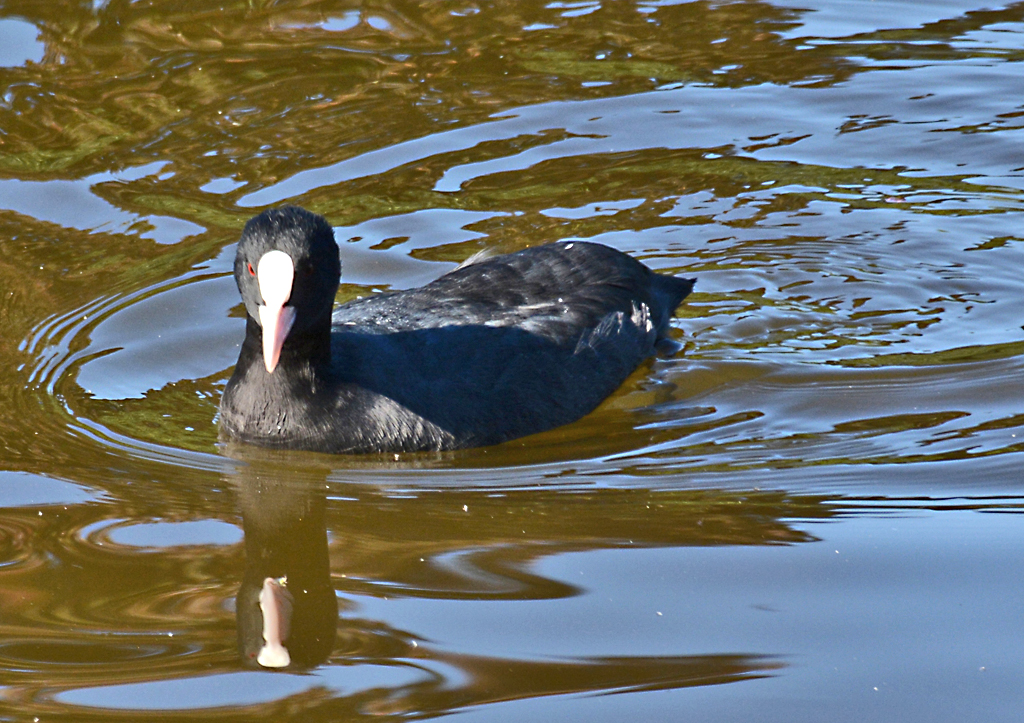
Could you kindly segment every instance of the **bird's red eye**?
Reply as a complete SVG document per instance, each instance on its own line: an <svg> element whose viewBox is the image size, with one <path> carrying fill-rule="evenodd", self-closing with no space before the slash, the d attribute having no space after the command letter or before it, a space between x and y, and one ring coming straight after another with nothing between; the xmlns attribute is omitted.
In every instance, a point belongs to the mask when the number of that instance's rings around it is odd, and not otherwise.
<svg viewBox="0 0 1024 723"><path fill-rule="evenodd" d="M248 264L247 262L247 268L248 272L251 276L255 276L257 274L256 273L250 261Z"/></svg>

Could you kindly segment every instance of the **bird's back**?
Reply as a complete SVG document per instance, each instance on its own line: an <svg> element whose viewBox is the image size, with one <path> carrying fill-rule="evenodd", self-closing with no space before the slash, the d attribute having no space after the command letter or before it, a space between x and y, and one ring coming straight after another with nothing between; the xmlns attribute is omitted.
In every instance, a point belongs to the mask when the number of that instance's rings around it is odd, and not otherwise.
<svg viewBox="0 0 1024 723"><path fill-rule="evenodd" d="M335 311L332 338L332 365L339 380L387 397L452 435L442 445L458 447L491 444L568 423L588 413L617 388L645 357L652 353L676 307L692 289L693 281L658 274L622 253L598 244L574 242L547 245L464 265L421 288L375 296L346 304Z"/></svg>

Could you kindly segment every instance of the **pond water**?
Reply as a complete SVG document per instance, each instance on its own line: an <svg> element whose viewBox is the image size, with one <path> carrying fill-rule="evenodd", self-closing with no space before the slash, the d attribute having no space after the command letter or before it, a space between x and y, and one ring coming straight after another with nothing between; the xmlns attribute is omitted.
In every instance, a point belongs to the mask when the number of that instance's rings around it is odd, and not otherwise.
<svg viewBox="0 0 1024 723"><path fill-rule="evenodd" d="M458 712L463 720L1017 721L1024 698L1024 478L1024 4L877 1L675 2L668 0L357 2L11 2L0 5L0 720L293 720L426 719ZM426 283L482 249L509 251L560 239L595 239L699 283L672 323L681 351L645 363L612 398L579 423L497 447L444 454L351 457L267 452L218 442L216 408L243 336L242 307L229 272L241 225L261 209L290 201L324 214L335 227L345 270L338 300ZM274 672L251 666L254 602L263 577L285 575L295 594L291 668Z"/></svg>

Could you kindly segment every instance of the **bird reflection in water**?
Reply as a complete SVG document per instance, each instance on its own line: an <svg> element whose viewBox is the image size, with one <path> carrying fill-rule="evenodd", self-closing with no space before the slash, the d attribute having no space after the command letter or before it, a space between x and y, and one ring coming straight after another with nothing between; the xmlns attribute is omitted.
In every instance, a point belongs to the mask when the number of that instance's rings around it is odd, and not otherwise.
<svg viewBox="0 0 1024 723"><path fill-rule="evenodd" d="M269 459L250 459L240 469L234 481L240 501L245 536L246 568L236 602L238 645L243 663L249 666L278 669L287 667L308 668L324 663L334 647L338 614L337 602L331 581L325 518L324 475L311 479L276 465Z"/></svg>

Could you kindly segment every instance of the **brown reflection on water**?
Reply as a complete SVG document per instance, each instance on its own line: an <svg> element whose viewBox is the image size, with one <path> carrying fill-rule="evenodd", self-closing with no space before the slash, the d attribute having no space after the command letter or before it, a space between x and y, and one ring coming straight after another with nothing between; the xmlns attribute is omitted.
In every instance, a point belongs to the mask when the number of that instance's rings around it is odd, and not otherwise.
<svg viewBox="0 0 1024 723"><path fill-rule="evenodd" d="M212 176L279 181L299 158L316 157L327 163L352 154L384 130L396 142L429 132L438 119L481 120L499 109L544 98L573 98L647 90L668 82L699 81L730 85L838 79L849 72L842 57L827 48L797 50L798 42L779 38L798 14L766 3L718 4L703 2L666 6L645 14L633 4L606 3L592 12L566 17L564 9L543 2L443 3L382 2L366 8L326 1L287 5L235 4L213 11L171 3L36 3L24 1L6 4L6 10L39 26L45 51L42 63L11 72L14 90L4 124L18 141L3 161L8 168L35 172L109 170L109 161L133 148L137 161L174 157L184 178L162 182L159 196L135 190L117 194L120 204L187 208L173 188L187 192L190 166L200 162ZM201 214L208 221L232 216L230 205L206 203ZM217 137L227 141L216 158L202 157ZM382 116L374 107L385 101L394 112Z"/></svg>
<svg viewBox="0 0 1024 723"><path fill-rule="evenodd" d="M552 490L494 492L449 490L419 493L406 499L347 488L340 493L357 501L334 507L331 522L345 532L343 552L334 569L344 573L346 590L371 592L382 582L381 593L397 589L404 595L474 599L539 599L577 594L573 587L530 574L530 565L543 557L571 551L682 545L791 544L815 539L779 519L796 515L803 519L832 514L822 500L769 492L674 491L628 490Z"/></svg>
<svg viewBox="0 0 1024 723"><path fill-rule="evenodd" d="M135 680L174 675L230 661L231 646L225 644L226 621L222 606L228 577L236 564L234 550L202 545L154 549L116 543L106 534L114 527L125 524L132 513L131 503L110 507L102 504L2 510L0 530L32 529L27 554L0 560L5 579L0 601L3 621L0 625L0 685L5 686L3 701L37 704L58 681L61 687L101 685L112 680ZM153 519L146 516L134 522L143 524Z"/></svg>
<svg viewBox="0 0 1024 723"><path fill-rule="evenodd" d="M361 701L357 711L364 714L415 714L438 715L473 706L554 695L604 694L662 690L732 683L770 676L785 665L771 656L730 655L597 658L584 658L568 661L521 661L446 654L440 653L432 659L457 669L465 677L457 687L444 680L399 691L383 700ZM323 708L336 715L339 711L334 707L343 701L335 701Z"/></svg>
<svg viewBox="0 0 1024 723"><path fill-rule="evenodd" d="M836 514L830 499L763 491L669 491L551 487L528 489L420 489L339 481L319 456L229 448L241 467L216 487L192 488L196 505L168 484L166 497L183 505L177 513L148 494L158 488L145 486L116 500L71 508L5 509L0 525L17 542L7 545L0 565L5 572L3 642L0 646L0 679L7 700L30 712L90 718L91 712L74 704L80 694L103 697L110 688L109 707L131 710L131 686L231 674L251 664L252 635L259 645L260 621L252 621L253 592L266 576L286 576L295 597L291 670L369 665L416 670L418 682L346 694L295 698L319 720L339 715L437 714L492 702L561 694L653 690L725 683L770 675L784 663L778 656L721 651L704 654L537 659L464 654L431 644L416 633L356 613L360 598L429 598L437 601L558 599L586 594L575 585L534 572L538 560L568 552L679 546L786 545L815 540L792 523ZM239 545L190 542L191 530L177 543L146 543L153 529L206 522L216 531L230 529L240 513L245 535L244 556ZM212 704L200 697L161 707L174 720L174 708L195 716ZM139 706L153 706L143 686Z"/></svg>
<svg viewBox="0 0 1024 723"><path fill-rule="evenodd" d="M768 675L783 664L772 656L725 654L677 656L582 658L559 661L494 658L456 654L433 646L414 634L344 612L350 596L425 597L441 600L533 600L583 594L577 587L530 573L529 567L540 558L570 551L677 545L790 544L815 539L783 522L779 517L829 517L832 509L823 499L793 498L781 493L718 493L703 491L680 495L636 490L570 491L436 491L400 493L361 484L325 483L323 468L296 466L296 456L234 446L231 453L247 461L231 482L239 495L246 536L246 569L236 608L242 664L251 665L262 642L256 595L264 578L285 576L295 598L291 638L287 641L294 669L324 663L330 653L332 665L371 661L416 666L430 672L428 681L389 691L382 697L335 698L315 707L318 714L440 714L468 706L547 695L654 690L732 682ZM342 601L343 613L339 622L332 581ZM327 530L331 532L331 571L327 561ZM336 624L341 647L333 651Z"/></svg>
<svg viewBox="0 0 1024 723"><path fill-rule="evenodd" d="M230 192L218 198L194 193L197 169L203 177L274 183L313 157L324 165L355 154L384 134L397 142L435 131L437 121L477 122L504 108L538 101L615 95L648 90L667 83L700 82L729 87L766 83L827 85L843 81L858 69L847 57L873 54L885 60L923 52L907 39L927 40L930 57L949 60L965 56L949 39L990 24L1017 19L1012 9L975 12L934 27L900 31L898 43L884 33L858 38L855 47L837 43L810 46L789 34L803 13L765 3L687 3L647 8L631 3L602 3L590 12L567 13L565 8L542 2L441 3L381 2L365 8L325 0L295 4L237 4L213 10L170 2L136 3L36 2L22 0L5 4L5 12L36 24L46 49L41 63L1 70L11 94L0 115L9 138L0 167L42 179L57 171L77 175L108 170L130 155L136 162L173 159L177 177L129 188L112 184L102 193L123 208L172 209L204 224L231 225L239 220ZM414 181L418 172L411 168L405 181Z"/></svg>

